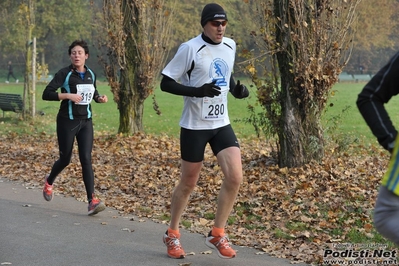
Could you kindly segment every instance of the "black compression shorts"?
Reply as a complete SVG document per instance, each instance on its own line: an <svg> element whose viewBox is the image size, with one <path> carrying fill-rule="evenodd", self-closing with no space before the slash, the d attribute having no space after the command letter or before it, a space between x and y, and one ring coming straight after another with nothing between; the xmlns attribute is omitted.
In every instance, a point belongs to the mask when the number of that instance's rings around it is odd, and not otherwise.
<svg viewBox="0 0 399 266"><path fill-rule="evenodd" d="M206 144L209 143L213 152L215 156L222 150L229 147L239 147L239 144L231 125L228 125L223 127L215 129L209 130L193 130L181 128L180 135L180 139L181 159L191 162L199 162L203 161Z"/></svg>

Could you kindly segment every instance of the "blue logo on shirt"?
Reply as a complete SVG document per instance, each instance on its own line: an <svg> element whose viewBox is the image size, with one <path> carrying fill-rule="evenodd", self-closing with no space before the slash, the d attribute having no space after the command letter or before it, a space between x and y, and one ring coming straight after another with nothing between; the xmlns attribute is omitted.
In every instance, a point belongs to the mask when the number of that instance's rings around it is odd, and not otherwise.
<svg viewBox="0 0 399 266"><path fill-rule="evenodd" d="M212 80L216 80L216 85L219 86L227 86L227 84L226 79L225 79L228 72L228 66L226 62L222 59L220 58L216 58L212 63L210 69L210 73L209 73Z"/></svg>

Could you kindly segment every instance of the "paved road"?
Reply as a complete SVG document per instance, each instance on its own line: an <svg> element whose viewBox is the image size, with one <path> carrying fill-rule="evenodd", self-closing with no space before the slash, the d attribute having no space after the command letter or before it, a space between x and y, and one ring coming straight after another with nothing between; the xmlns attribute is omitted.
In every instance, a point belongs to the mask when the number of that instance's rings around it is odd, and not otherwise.
<svg viewBox="0 0 399 266"><path fill-rule="evenodd" d="M188 266L257 266L261 265L276 266L292 265L286 260L271 257L265 254L261 255L256 255L257 250L245 247L234 247L237 251L237 258L228 260L220 259L215 252L211 254L200 254L210 249L204 244L204 236L182 230L182 241L186 252L194 252L195 254L180 260L172 259L166 256L166 248L162 242L162 234L166 229L166 225L155 223L149 220L144 221L132 216L126 217L118 215L116 210L109 208L94 216L87 216L87 204L78 201L73 198L56 195L51 202L46 202L42 197L41 189L37 188L28 189L21 184L5 180L0 178L0 265L27 266L41 265L63 266L61 265L98 266L108 265L155 266L181 265Z"/></svg>

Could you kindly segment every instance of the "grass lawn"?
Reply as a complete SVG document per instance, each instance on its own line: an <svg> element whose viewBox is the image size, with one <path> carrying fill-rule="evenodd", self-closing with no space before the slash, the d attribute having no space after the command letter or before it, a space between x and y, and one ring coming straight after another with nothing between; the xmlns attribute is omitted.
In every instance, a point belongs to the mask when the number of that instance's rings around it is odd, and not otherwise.
<svg viewBox="0 0 399 266"><path fill-rule="evenodd" d="M183 99L182 97L163 92L158 87L155 93L155 100L162 114L158 115L153 108L154 99L151 95L145 102L143 123L145 132L149 134L153 134L157 135L164 134L177 137L179 134L179 120L181 115L183 104ZM37 84L36 89L36 105L37 115L33 123L24 123L19 119L20 115L12 112L5 112L5 118L0 117L0 121L4 126L0 127L0 132L13 131L24 133L31 132L40 132L55 133L55 119L60 103L58 102L42 101L41 96L46 84ZM92 103L95 132L106 132L110 134L116 134L119 126L119 112L116 104L113 100L113 97L106 83L98 83L98 89L101 94L106 94L110 100L105 104ZM254 136L253 127L248 124L233 121L233 120L243 118L247 115L247 107L248 103L255 104L255 91L250 98L242 100L238 100L229 95L229 112L232 124L239 138L249 138ZM23 94L23 84L11 84L0 83L0 93L12 93Z"/></svg>
<svg viewBox="0 0 399 266"><path fill-rule="evenodd" d="M363 136L371 142L375 142L375 140L360 114L355 104L357 96L363 87L365 83L338 83L333 88L322 122L326 129L326 133L336 136L339 135L354 139ZM157 115L153 108L153 100L152 96L147 99L145 103L143 123L145 132L149 134L153 134L157 135L164 134L177 137L179 133L179 119L181 114L183 103L183 98L178 96L162 92L158 87L155 92L155 100L161 112L161 115ZM36 109L38 114L33 122L25 123L19 119L21 115L10 112L5 112L5 117L0 116L0 133L14 132L27 133L35 133L46 132L52 134L55 132L55 119L59 106L59 102L42 101L41 97L45 84L38 83L36 87ZM93 104L93 119L95 128L95 132L102 132L110 134L117 134L119 123L119 113L108 86L106 83L98 83L98 89L101 94L107 94L109 99L108 104ZM247 105L250 104L257 106L257 112L261 112L261 108L256 104L256 91L250 87L251 95L248 99L238 100L229 95L229 113L232 125L238 137L245 139L257 137L256 136L252 125L235 121L248 117ZM387 108L395 125L399 123L399 107L398 103L399 99L394 98L387 104ZM12 93L23 94L23 83L11 84L0 83L0 93Z"/></svg>
<svg viewBox="0 0 399 266"><path fill-rule="evenodd" d="M333 88L328 104L322 119L323 124L326 129L326 134L332 137L332 135L339 135L343 138L360 139L365 139L370 143L379 145L368 126L367 126L356 105L357 97L366 83L337 83ZM395 126L399 124L399 97L394 97L386 104L386 108Z"/></svg>

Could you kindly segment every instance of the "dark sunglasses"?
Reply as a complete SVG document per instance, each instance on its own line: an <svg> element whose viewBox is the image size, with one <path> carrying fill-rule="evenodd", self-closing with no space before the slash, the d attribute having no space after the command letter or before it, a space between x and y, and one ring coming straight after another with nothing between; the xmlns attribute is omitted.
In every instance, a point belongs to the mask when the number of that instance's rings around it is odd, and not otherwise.
<svg viewBox="0 0 399 266"><path fill-rule="evenodd" d="M221 24L223 27L227 25L227 21L209 21L211 25L215 27L219 27Z"/></svg>

